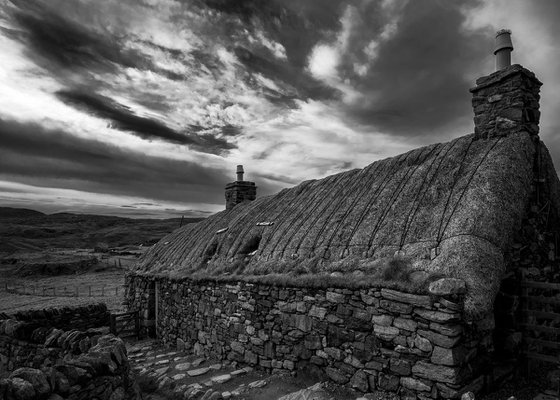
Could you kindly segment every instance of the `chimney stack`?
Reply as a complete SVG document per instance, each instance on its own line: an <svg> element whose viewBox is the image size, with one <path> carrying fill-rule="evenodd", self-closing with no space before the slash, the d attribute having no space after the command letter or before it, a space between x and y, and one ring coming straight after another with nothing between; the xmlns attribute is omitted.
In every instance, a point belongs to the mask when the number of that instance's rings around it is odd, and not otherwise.
<svg viewBox="0 0 560 400"><path fill-rule="evenodd" d="M505 136L517 132L524 131L531 135L538 135L540 114L539 107L540 97L539 93L542 83L536 78L534 73L517 64L511 65L511 52L513 48L509 30L503 29L497 32L494 54L496 55L496 71L490 75L482 77L476 80L476 87L469 89L473 95L472 103L474 111L475 134L474 139L488 139Z"/></svg>
<svg viewBox="0 0 560 400"><path fill-rule="evenodd" d="M496 56L495 59L496 71L503 69L511 65L511 52L514 50L511 38L511 31L507 29L500 29L496 34L494 55Z"/></svg>
<svg viewBox="0 0 560 400"><path fill-rule="evenodd" d="M236 173L237 177L237 181L243 181L244 170L243 169L243 165L237 165Z"/></svg>
<svg viewBox="0 0 560 400"><path fill-rule="evenodd" d="M227 184L225 189L226 207L227 211L232 208L236 205L244 201L252 201L256 199L256 190L257 188L254 182L245 181L243 180L244 174L244 170L242 165L237 165L236 172L236 181Z"/></svg>

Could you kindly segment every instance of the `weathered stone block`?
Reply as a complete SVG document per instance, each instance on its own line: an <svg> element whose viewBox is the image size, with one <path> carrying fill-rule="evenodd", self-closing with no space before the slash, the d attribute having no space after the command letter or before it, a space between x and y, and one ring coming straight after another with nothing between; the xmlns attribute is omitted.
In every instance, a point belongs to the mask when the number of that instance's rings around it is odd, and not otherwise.
<svg viewBox="0 0 560 400"><path fill-rule="evenodd" d="M412 306L409 304L407 304L390 300L384 299L380 301L380 307L390 312L402 314L410 314L412 311Z"/></svg>
<svg viewBox="0 0 560 400"><path fill-rule="evenodd" d="M417 334L429 340L433 344L438 346L447 348L451 348L457 345L461 338L460 336L454 337L449 337L432 331L422 330L417 330Z"/></svg>
<svg viewBox="0 0 560 400"><path fill-rule="evenodd" d="M411 371L411 366L410 362L405 360L399 359L391 359L390 362L390 371L398 375L405 376L410 375Z"/></svg>
<svg viewBox="0 0 560 400"><path fill-rule="evenodd" d="M380 372L378 376L378 388L383 390L390 391L397 391L399 387L400 380L398 376L389 375L382 372Z"/></svg>
<svg viewBox="0 0 560 400"><path fill-rule="evenodd" d="M443 278L430 283L428 291L433 295L441 296L452 295L465 294L467 290L465 281L461 279L453 278Z"/></svg>
<svg viewBox="0 0 560 400"><path fill-rule="evenodd" d="M417 335L414 340L414 344L416 348L417 348L424 352L428 352L428 353L432 351L433 347L430 341L424 337L420 336Z"/></svg>
<svg viewBox="0 0 560 400"><path fill-rule="evenodd" d="M394 319L393 324L396 328L402 329L413 332L416 331L418 324L414 320L406 318L404 318L398 317Z"/></svg>
<svg viewBox="0 0 560 400"><path fill-rule="evenodd" d="M429 385L417 379L409 377L401 377L400 380L401 385L406 388L417 392L427 392L431 391L431 385Z"/></svg>
<svg viewBox="0 0 560 400"><path fill-rule="evenodd" d="M377 337L381 338L382 340L389 341L393 340L399 333L399 329L394 327L389 326L389 327L385 326L375 325L374 328L374 333L375 333Z"/></svg>
<svg viewBox="0 0 560 400"><path fill-rule="evenodd" d="M327 291L326 294L326 300L333 303L342 303L345 301L345 297L347 297L343 294L330 291Z"/></svg>
<svg viewBox="0 0 560 400"><path fill-rule="evenodd" d="M376 325L383 326L390 326L393 322L394 317L389 315L373 315L371 319L372 323Z"/></svg>
<svg viewBox="0 0 560 400"><path fill-rule="evenodd" d="M420 307L431 307L432 302L429 296L412 294L389 289L382 289L381 292L382 297L386 299L409 304Z"/></svg>
<svg viewBox="0 0 560 400"><path fill-rule="evenodd" d="M355 389L361 392L367 392L369 387L368 378L368 377L364 371L358 370L352 377L350 381L350 386Z"/></svg>
<svg viewBox="0 0 560 400"><path fill-rule="evenodd" d="M464 359L466 355L465 349L461 346L453 348L447 348L436 346L435 345L430 361L434 364L450 366L457 366L461 364Z"/></svg>
<svg viewBox="0 0 560 400"><path fill-rule="evenodd" d="M441 323L447 323L455 321L460 321L461 315L457 313L449 313L438 311L429 310L421 309L415 309L414 312L417 315L423 318L432 322Z"/></svg>
<svg viewBox="0 0 560 400"><path fill-rule="evenodd" d="M348 377L342 372L338 369L333 367L326 367L325 371L328 377L335 382L339 384L344 384L348 382L349 382L350 378Z"/></svg>
<svg viewBox="0 0 560 400"><path fill-rule="evenodd" d="M412 373L414 377L424 378L433 381L454 384L460 383L460 372L458 368L454 368L450 367L432 364L424 361L418 361L412 368Z"/></svg>

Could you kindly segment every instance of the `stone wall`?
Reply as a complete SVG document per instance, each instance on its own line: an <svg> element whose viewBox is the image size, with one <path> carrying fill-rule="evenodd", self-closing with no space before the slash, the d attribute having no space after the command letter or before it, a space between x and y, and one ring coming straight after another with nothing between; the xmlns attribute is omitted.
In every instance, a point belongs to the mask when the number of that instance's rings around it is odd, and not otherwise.
<svg viewBox="0 0 560 400"><path fill-rule="evenodd" d="M483 380L478 372L485 361L484 345L490 335L463 322L462 299L454 285L433 285L431 295L416 295L388 289L321 289L283 288L260 284L240 283L232 284L209 282L205 283L159 278L157 282L158 300L157 333L165 343L193 349L196 353L205 353L255 366L270 372L306 370L365 392L380 390L398 392L401 396L416 395L420 398L452 398L467 390L480 390ZM142 312L147 303L144 288L150 287L150 279L139 276L127 276L129 303Z"/></svg>
<svg viewBox="0 0 560 400"><path fill-rule="evenodd" d="M138 390L131 374L124 343L112 335L102 335L102 330L90 329L86 331L70 330L62 330L52 327L40 326L35 322L26 322L14 320L0 320L0 379L0 400L63 399L85 399L114 400L139 398Z"/></svg>
<svg viewBox="0 0 560 400"><path fill-rule="evenodd" d="M509 135L516 132L525 131L533 135L537 135L539 131L539 121L540 117L539 104L539 94L541 83L532 72L518 65L513 65L487 76L479 78L476 82L477 86L471 89L473 96L472 103L474 111L475 139L485 139Z"/></svg>
<svg viewBox="0 0 560 400"><path fill-rule="evenodd" d="M22 321L32 322L39 325L47 326L65 330L70 329L86 330L90 328L95 328L103 326L108 326L110 313L104 303L100 303L83 306L55 308L19 311L12 314L0 313L0 319L10 319Z"/></svg>
<svg viewBox="0 0 560 400"><path fill-rule="evenodd" d="M236 205L246 200L251 201L256 200L256 190L257 188L254 182L246 181L236 181L227 184L225 190L226 205L226 209L231 209Z"/></svg>

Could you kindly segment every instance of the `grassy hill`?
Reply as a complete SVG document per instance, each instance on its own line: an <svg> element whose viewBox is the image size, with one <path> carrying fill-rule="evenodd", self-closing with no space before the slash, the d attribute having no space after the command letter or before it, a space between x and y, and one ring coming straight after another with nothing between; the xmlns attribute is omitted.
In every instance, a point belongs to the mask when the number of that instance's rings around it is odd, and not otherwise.
<svg viewBox="0 0 560 400"><path fill-rule="evenodd" d="M181 218L167 219L134 219L119 217L81 214L61 213L47 215L37 211L17 208L0 207L0 252L9 253L20 251L38 251L53 248L92 248L100 243L104 243L109 247L117 247L131 245L152 245L165 235L178 228L181 222ZM185 218L182 224L200 221L202 218Z"/></svg>

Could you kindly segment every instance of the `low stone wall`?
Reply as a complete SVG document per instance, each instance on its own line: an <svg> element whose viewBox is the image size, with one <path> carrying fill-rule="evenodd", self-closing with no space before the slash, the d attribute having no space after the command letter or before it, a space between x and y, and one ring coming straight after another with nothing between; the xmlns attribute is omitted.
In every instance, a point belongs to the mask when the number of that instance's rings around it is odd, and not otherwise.
<svg viewBox="0 0 560 400"><path fill-rule="evenodd" d="M6 320L9 319L31 322L45 326L53 327L65 330L72 329L85 330L109 325L109 319L110 313L104 303L98 303L89 305L74 307L53 308L36 310L26 310L8 314L4 313L0 313L0 319Z"/></svg>
<svg viewBox="0 0 560 400"><path fill-rule="evenodd" d="M157 282L158 304L157 333L159 337L167 344L190 347L200 353L209 353L224 359L235 360L273 372L303 369L328 377L337 383L351 386L362 392L381 390L396 392L403 396L416 396L421 399L459 397L464 391L481 389L483 378L478 372L484 362L484 347L490 335L481 333L474 325L463 323L462 299L455 295L416 295L388 289L366 289L358 290L336 289L281 288L260 284L240 283L230 284L209 282L205 283L159 278ZM150 285L149 278L130 275L127 279L129 303L143 314L149 298L143 293Z"/></svg>
<svg viewBox="0 0 560 400"><path fill-rule="evenodd" d="M140 396L131 372L124 344L121 339L105 334L107 329L93 328L83 331L74 329L64 330L45 325L47 320L29 318L32 321L20 321L13 319L0 320L0 379L0 400L81 399L117 400L122 399L136 399Z"/></svg>

